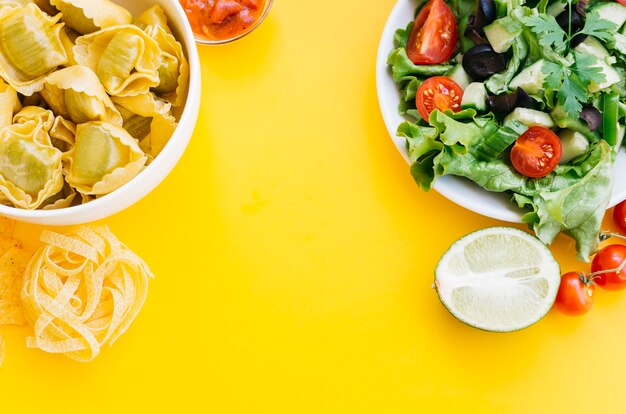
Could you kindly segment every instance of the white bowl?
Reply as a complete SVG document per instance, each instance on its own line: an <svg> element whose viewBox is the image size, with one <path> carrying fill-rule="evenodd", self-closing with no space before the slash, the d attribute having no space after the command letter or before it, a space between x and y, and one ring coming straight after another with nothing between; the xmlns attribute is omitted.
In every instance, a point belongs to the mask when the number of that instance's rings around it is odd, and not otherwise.
<svg viewBox="0 0 626 414"><path fill-rule="evenodd" d="M187 146L193 131L198 116L200 99L200 65L194 36L183 9L177 0L113 0L117 3L125 7L135 16L152 5L159 4L167 14L169 25L178 41L180 41L188 59L190 68L190 76L188 94L183 112L177 127L169 141L154 161L130 181L118 189L102 197L85 204L56 210L28 210L0 205L0 215L6 216L21 221L45 225L69 225L85 223L105 218L126 208L138 201L155 188L169 173L179 160Z"/></svg>
<svg viewBox="0 0 626 414"><path fill-rule="evenodd" d="M413 0L398 0L387 21L379 45L376 66L376 77L377 91L381 112L387 129L395 145L408 164L409 160L405 139L397 136L396 132L398 125L407 119L400 115L397 110L401 97L399 90L392 77L390 69L386 62L389 52L393 50L393 34L399 28L404 28L413 18L417 2ZM509 194L488 192L468 179L452 176L444 176L437 179L433 186L435 190L450 200L467 209L488 217L510 222L521 222L521 217L524 212L511 202ZM621 180L617 173L609 206L613 206L626 198L626 180ZM626 171L626 152L620 149L614 167L615 171Z"/></svg>

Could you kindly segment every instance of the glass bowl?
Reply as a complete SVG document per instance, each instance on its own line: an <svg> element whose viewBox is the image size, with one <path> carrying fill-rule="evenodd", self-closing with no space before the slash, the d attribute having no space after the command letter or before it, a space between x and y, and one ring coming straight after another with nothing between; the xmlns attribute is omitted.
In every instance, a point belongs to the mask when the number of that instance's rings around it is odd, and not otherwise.
<svg viewBox="0 0 626 414"><path fill-rule="evenodd" d="M258 19L245 31L237 34L229 38L221 39L217 40L208 38L194 32L195 41L199 44L216 45L228 43L232 42L241 38L247 35L255 30L265 19L269 13L273 3L273 0L266 0L264 7Z"/></svg>

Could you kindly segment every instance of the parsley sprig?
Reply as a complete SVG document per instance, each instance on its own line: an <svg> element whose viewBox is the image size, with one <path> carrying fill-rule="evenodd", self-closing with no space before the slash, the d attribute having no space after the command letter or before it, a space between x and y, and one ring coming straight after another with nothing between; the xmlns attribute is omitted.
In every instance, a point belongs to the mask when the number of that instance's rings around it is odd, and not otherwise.
<svg viewBox="0 0 626 414"><path fill-rule="evenodd" d="M548 74L544 81L544 87L557 91L557 102L570 117L578 117L583 105L588 99L587 87L591 82L600 83L605 80L605 76L600 67L594 66L596 59L591 55L574 52L574 63L569 67L547 61L543 63L542 71Z"/></svg>
<svg viewBox="0 0 626 414"><path fill-rule="evenodd" d="M571 40L578 35L585 35L592 36L605 42L613 41L613 33L617 27L612 22L602 19L597 12L591 12L586 15L585 25L581 31L571 33L571 25L568 25L567 32L560 27L553 16L546 14L539 14L530 16L524 19L523 23L528 26L537 37L540 46L552 49L564 57L557 63L546 61L543 66L542 71L548 75L544 81L544 88L557 91L557 102L567 113L571 117L578 117L583 105L588 99L587 87L591 82L600 83L604 81L605 77L601 68L595 65L597 57L572 51ZM572 0L566 0L570 16L572 12Z"/></svg>

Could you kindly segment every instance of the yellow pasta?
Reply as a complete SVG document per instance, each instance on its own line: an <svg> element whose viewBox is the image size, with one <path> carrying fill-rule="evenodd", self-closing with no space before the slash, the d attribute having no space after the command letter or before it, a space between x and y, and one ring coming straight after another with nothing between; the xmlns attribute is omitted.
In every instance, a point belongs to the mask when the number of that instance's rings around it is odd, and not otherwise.
<svg viewBox="0 0 626 414"><path fill-rule="evenodd" d="M0 204L26 209L42 209L65 208L104 196L130 181L162 151L175 131L186 100L189 84L189 65L182 46L170 30L164 10L156 4L136 16L134 22L130 11L110 0L0 0Z"/></svg>
<svg viewBox="0 0 626 414"><path fill-rule="evenodd" d="M34 329L34 336L27 338L27 346L53 353L61 353L77 361L85 362L95 359L104 344L112 345L118 337L126 331L144 304L148 290L148 282L153 276L147 264L114 236L106 226L80 226L71 234L63 235L45 230L40 239L46 244L36 252L25 271L22 298L27 319Z"/></svg>

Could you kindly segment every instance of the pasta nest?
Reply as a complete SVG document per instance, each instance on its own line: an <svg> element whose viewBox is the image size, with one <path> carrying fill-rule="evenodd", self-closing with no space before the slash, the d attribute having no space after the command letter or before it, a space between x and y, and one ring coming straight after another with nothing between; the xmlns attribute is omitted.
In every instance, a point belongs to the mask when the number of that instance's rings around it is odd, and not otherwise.
<svg viewBox="0 0 626 414"><path fill-rule="evenodd" d="M114 236L107 226L83 226L66 236L45 230L40 238L45 244L35 253L26 270L24 284L21 294L26 317L34 329L34 336L27 338L27 346L53 353L61 353L77 361L85 362L93 360L99 353L102 345L111 344L126 331L144 304L148 289L148 282L153 276L147 264Z"/></svg>

